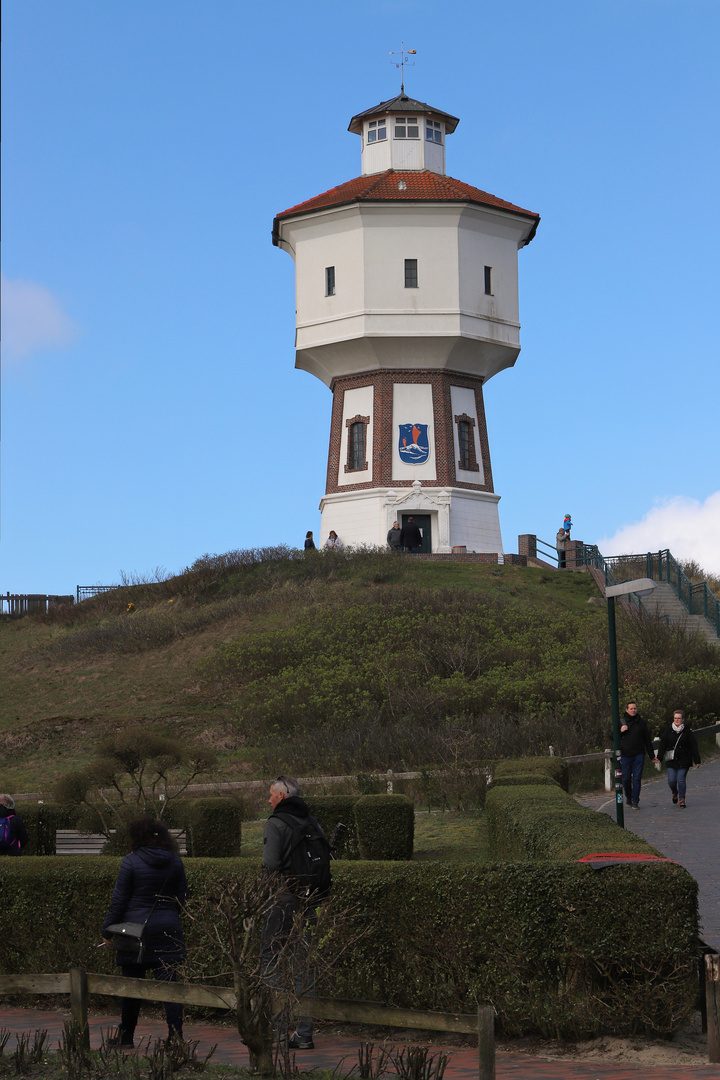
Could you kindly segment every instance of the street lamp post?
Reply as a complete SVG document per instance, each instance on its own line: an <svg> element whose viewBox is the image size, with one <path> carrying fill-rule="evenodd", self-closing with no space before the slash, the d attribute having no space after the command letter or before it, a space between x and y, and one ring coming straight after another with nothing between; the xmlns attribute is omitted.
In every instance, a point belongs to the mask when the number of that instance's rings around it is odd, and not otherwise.
<svg viewBox="0 0 720 1080"><path fill-rule="evenodd" d="M612 586L608 586L605 591L607 600L610 666L612 719L613 723L613 744L615 763L615 781L616 819L619 826L624 828L624 812L620 736L619 691L616 636L615 605L615 597L633 594L639 596L648 595L657 586L649 577Z"/></svg>

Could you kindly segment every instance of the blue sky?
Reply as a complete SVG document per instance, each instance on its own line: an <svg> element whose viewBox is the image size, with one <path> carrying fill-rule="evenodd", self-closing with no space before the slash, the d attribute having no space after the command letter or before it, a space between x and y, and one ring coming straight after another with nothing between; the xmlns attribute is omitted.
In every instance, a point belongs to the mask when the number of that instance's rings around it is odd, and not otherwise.
<svg viewBox="0 0 720 1080"><path fill-rule="evenodd" d="M250 5L223 0L5 0L3 7L3 358L1 591L71 592L77 584L114 583L123 571L179 570L203 553L282 543L300 545L307 528L319 529L318 503L324 489L331 397L324 384L294 367L294 270L291 258L270 244L273 214L360 173L360 140L346 131L350 116L398 92L400 80L388 54L402 43L418 52L406 74L407 92L461 118L446 150L449 174L542 215L537 237L519 256L522 352L514 368L497 375L485 389L490 446L506 551L516 550L519 531L551 539L566 512L572 512L575 535L608 553L664 547L720 573L720 468L718 464L718 104L718 0L558 0L454 3L390 2Z"/></svg>

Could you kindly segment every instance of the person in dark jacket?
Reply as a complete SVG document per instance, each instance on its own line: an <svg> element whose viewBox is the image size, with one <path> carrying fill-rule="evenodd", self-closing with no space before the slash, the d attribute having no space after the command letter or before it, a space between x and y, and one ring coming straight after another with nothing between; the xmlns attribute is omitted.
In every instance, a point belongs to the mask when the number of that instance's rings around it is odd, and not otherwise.
<svg viewBox="0 0 720 1080"><path fill-rule="evenodd" d="M131 822L128 828L131 852L122 859L109 910L103 925L103 934L106 944L110 945L106 931L110 925L122 922L146 923L144 938L146 958L136 964L134 955L117 951L117 962L126 978L143 978L147 969L152 969L157 980L175 982L177 966L186 958L185 943L179 913L188 896L186 873L177 850L177 845L162 821L146 816ZM139 999L121 998L121 1019L116 1043L123 1047L132 1047L141 1003ZM168 1001L165 1005L169 1039L174 1035L182 1039L182 1005Z"/></svg>
<svg viewBox="0 0 720 1080"><path fill-rule="evenodd" d="M413 517L409 516L402 527L401 534L401 544L404 549L413 553L417 553L422 544L423 538L421 530L415 522Z"/></svg>
<svg viewBox="0 0 720 1080"><path fill-rule="evenodd" d="M689 769L694 764L696 768L700 766L701 761L696 737L685 721L685 713L677 708L673 714L673 721L661 734L659 747L655 762L661 762L665 756L668 782L671 791L673 804L679 803L681 808L686 808L686 780Z"/></svg>
<svg viewBox="0 0 720 1080"><path fill-rule="evenodd" d="M264 827L262 864L264 873L268 875L278 874L288 876L290 872L290 855L295 833L291 825L282 818L286 814L299 826L311 822L319 829L318 821L310 816L308 806L300 796L302 788L293 776L279 776L270 786L268 801L273 810ZM293 925L294 916L301 908L301 900L289 889L281 892L265 916L262 931L261 968L269 984L276 985L279 977L278 958ZM289 1040L289 1048L295 1050L314 1049L312 1017L298 1017L295 1031ZM297 971L296 993L313 994L313 971ZM312 906L306 914L305 923L310 935L315 921L315 912ZM285 1036L284 1023L283 1030L278 1030L278 1035Z"/></svg>
<svg viewBox="0 0 720 1080"><path fill-rule="evenodd" d="M314 542L313 533L312 531L307 531L304 546L304 550L316 550L316 546Z"/></svg>
<svg viewBox="0 0 720 1080"><path fill-rule="evenodd" d="M646 752L650 758L654 758L654 751L647 723L639 716L636 703L631 701L627 706L620 728L620 737L622 780L626 798L626 803L636 810L639 809L639 801L644 763Z"/></svg>
<svg viewBox="0 0 720 1080"><path fill-rule="evenodd" d="M20 856L28 843L28 836L26 828L22 820L14 811L15 804L13 798L8 794L0 794L0 837L7 835L7 839L0 846L0 856Z"/></svg>

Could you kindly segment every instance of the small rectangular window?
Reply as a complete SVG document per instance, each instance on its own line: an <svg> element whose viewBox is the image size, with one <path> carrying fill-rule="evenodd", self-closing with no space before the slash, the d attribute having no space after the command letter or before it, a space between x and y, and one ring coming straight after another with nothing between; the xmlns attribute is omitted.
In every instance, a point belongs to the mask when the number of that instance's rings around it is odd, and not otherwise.
<svg viewBox="0 0 720 1080"><path fill-rule="evenodd" d="M426 123L426 141L433 141L437 143L442 143L442 135L440 123L427 120Z"/></svg>
<svg viewBox="0 0 720 1080"><path fill-rule="evenodd" d="M335 295L335 266L325 267L325 277L326 295L329 296Z"/></svg>
<svg viewBox="0 0 720 1080"><path fill-rule="evenodd" d="M419 138L419 127L417 117L395 117L394 137L397 139L412 138L416 139Z"/></svg>
<svg viewBox="0 0 720 1080"><path fill-rule="evenodd" d="M404 264L405 288L418 288L417 259L405 259Z"/></svg>
<svg viewBox="0 0 720 1080"><path fill-rule="evenodd" d="M369 122L368 129L368 142L381 141L386 139L386 123L385 118L381 120Z"/></svg>
<svg viewBox="0 0 720 1080"><path fill-rule="evenodd" d="M493 295L492 278L492 267L486 265L484 268L484 291L486 295Z"/></svg>

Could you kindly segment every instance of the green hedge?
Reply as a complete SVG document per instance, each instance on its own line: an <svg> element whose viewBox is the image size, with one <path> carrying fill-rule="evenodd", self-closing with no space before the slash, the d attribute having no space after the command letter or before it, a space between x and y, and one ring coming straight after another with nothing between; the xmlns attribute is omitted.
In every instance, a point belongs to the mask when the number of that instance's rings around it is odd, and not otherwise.
<svg viewBox="0 0 720 1080"><path fill-rule="evenodd" d="M217 797L190 800L187 813L186 844L189 856L193 857L220 858L239 857L241 853L242 804L230 798Z"/></svg>
<svg viewBox="0 0 720 1080"><path fill-rule="evenodd" d="M328 937L325 948L338 951L339 962L317 992L331 996L380 1001L402 1007L469 1012L479 1003L495 1007L504 1034L534 1033L557 1038L645 1032L665 1035L694 1008L696 992L697 885L688 873L673 863L618 866L599 872L586 865L549 863L458 866L434 863L340 862L334 868L333 906L356 912L356 922ZM118 860L99 857L82 859L45 858L5 860L0 881L0 973L65 971L81 963L90 971L113 972L113 954L96 948L117 872ZM191 894L198 896L208 875L234 881L240 874L258 874L257 860L192 860L186 863ZM205 952L205 979L227 971L221 957ZM185 919L188 949L199 953L192 921ZM360 926L366 933L343 953L349 935ZM502 788L495 795L513 794L512 789Z"/></svg>
<svg viewBox="0 0 720 1080"><path fill-rule="evenodd" d="M336 825L340 822L347 826L347 831L335 857L354 860L360 857L358 845L357 831L354 813L354 808L360 796L354 795L347 796L310 796L305 799L311 814L317 818L328 841Z"/></svg>
<svg viewBox="0 0 720 1080"><path fill-rule="evenodd" d="M569 784L569 771L567 762L563 758L555 757L522 759L499 759L492 763L492 770L493 782L520 777L534 776L539 779L529 782L542 782L542 777L553 781L567 792Z"/></svg>
<svg viewBox="0 0 720 1080"><path fill-rule="evenodd" d="M620 829L608 815L581 806L555 784L510 786L493 786L487 793L486 810L491 856L496 859L570 861L598 852L612 852L658 854L648 843L626 830Z"/></svg>
<svg viewBox="0 0 720 1080"><path fill-rule="evenodd" d="M25 824L28 834L29 842L24 852L25 855L54 855L56 850L56 829L75 829L77 815L74 809L62 807L54 803L18 802L14 810Z"/></svg>
<svg viewBox="0 0 720 1080"><path fill-rule="evenodd" d="M414 802L404 795L363 795L355 804L354 811L360 855L363 859L380 860L412 860L414 839Z"/></svg>

